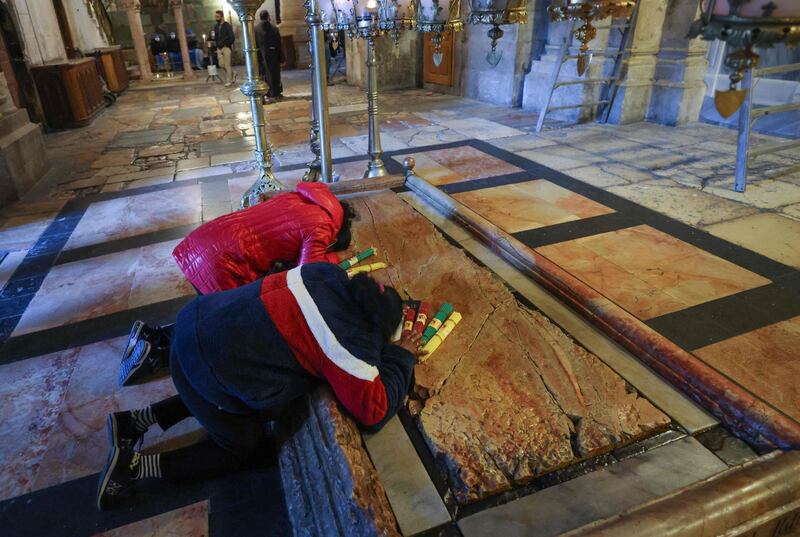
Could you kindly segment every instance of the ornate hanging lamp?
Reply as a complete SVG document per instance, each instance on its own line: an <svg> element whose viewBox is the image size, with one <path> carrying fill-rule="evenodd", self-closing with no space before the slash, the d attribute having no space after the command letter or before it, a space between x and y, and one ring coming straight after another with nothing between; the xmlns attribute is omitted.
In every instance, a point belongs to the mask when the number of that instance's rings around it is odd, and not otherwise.
<svg viewBox="0 0 800 537"><path fill-rule="evenodd" d="M442 34L449 31L454 32L463 31L464 23L461 13L461 0L418 0L416 29L420 32L433 33L432 42L434 46L433 61L437 67L441 64L443 57L441 50Z"/></svg>
<svg viewBox="0 0 800 537"><path fill-rule="evenodd" d="M400 33L405 30L413 30L416 25L416 0L379 0L379 24L382 30L389 33L396 46L399 42Z"/></svg>
<svg viewBox="0 0 800 537"><path fill-rule="evenodd" d="M498 40L502 38L504 33L500 25L523 24L527 22L527 0L471 0L471 9L469 18L470 24L487 24L493 26L488 30L488 35L491 40L491 49L487 54L486 59L489 64L496 66L502 57L502 52L498 55L496 49Z"/></svg>
<svg viewBox="0 0 800 537"><path fill-rule="evenodd" d="M744 73L748 70L757 67L760 57L753 49L770 47L782 42L790 45L800 43L800 0L701 0L701 18L693 23L689 33L690 38L699 36L707 40L721 40L730 47L724 63L733 70L730 76L730 88L725 91L716 91L715 102L718 111L724 117L728 117L737 111L745 100L747 90L737 87L744 78Z"/></svg>
<svg viewBox="0 0 800 537"><path fill-rule="evenodd" d="M636 0L554 0L552 5L547 8L551 19L555 22L570 21L582 21L583 25L574 33L581 43L580 52L577 58L577 72L581 76L585 73L591 60L591 55L589 51L589 43L597 36L597 29L593 26L593 22L610 17L614 18L631 17Z"/></svg>

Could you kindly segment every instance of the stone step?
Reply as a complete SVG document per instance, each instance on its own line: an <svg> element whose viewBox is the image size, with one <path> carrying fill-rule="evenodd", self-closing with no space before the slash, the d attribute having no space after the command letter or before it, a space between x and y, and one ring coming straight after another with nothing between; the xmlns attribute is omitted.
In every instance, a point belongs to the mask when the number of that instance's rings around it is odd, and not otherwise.
<svg viewBox="0 0 800 537"><path fill-rule="evenodd" d="M13 113L0 118L0 139L5 137L12 133L16 130L30 123L30 122L26 109L18 109Z"/></svg>

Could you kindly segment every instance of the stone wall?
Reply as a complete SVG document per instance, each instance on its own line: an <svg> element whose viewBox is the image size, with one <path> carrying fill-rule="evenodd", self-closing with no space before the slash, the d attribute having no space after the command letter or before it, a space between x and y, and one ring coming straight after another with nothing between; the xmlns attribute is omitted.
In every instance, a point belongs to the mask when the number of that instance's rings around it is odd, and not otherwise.
<svg viewBox="0 0 800 537"><path fill-rule="evenodd" d="M403 32L396 46L390 36L383 36L376 40L376 52L379 89L396 89L417 87L421 85L420 60L421 56L422 36L415 32ZM367 85L366 68L366 43L364 39L352 39L346 38L345 45L347 49L347 82L365 89Z"/></svg>
<svg viewBox="0 0 800 537"><path fill-rule="evenodd" d="M15 18L16 25L24 44L26 60L30 65L39 65L49 61L66 59L66 53L52 2L40 0L15 0L11 2L3 0L10 8L11 12Z"/></svg>
<svg viewBox="0 0 800 537"><path fill-rule="evenodd" d="M82 51L88 51L104 47L109 46L109 41L92 13L88 8L85 0L62 0L69 22L74 46Z"/></svg>

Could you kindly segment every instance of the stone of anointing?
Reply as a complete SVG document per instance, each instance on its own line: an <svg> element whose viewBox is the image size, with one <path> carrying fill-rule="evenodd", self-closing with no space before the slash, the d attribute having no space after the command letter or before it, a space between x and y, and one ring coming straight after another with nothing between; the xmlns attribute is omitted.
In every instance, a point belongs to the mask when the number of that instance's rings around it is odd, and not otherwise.
<svg viewBox="0 0 800 537"><path fill-rule="evenodd" d="M425 345L431 338L441 327L444 322L453 310L453 306L449 303L445 303L437 313L426 328L421 339L421 345Z"/></svg>
<svg viewBox="0 0 800 537"><path fill-rule="evenodd" d="M461 314L457 312L453 312L448 318L442 326L430 339L423 347L425 354L420 360L422 362L428 359L432 353L436 351L439 347L450 334L462 318Z"/></svg>

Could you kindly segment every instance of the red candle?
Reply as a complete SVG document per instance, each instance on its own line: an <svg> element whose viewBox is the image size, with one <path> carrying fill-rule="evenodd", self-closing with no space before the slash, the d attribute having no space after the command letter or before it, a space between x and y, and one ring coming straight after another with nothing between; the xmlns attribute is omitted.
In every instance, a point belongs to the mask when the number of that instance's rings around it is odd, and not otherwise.
<svg viewBox="0 0 800 537"><path fill-rule="evenodd" d="M417 315L417 310L419 306L419 302L413 301L405 301L405 314L402 335L404 337L408 336L412 332L415 322Z"/></svg>
<svg viewBox="0 0 800 537"><path fill-rule="evenodd" d="M431 306L429 302L423 301L420 304L415 324L414 323L413 331L421 335L422 335L427 324L429 313L430 315Z"/></svg>

